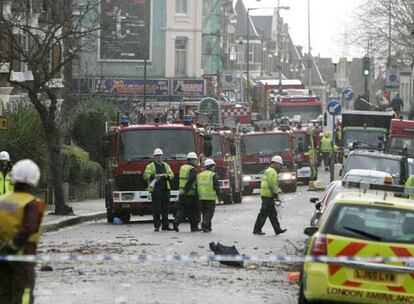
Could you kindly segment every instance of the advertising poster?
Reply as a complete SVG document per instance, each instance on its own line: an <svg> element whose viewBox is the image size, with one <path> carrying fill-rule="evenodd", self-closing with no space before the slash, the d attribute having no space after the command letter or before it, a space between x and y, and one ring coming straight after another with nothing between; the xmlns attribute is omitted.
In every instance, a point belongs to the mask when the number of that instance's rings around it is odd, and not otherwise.
<svg viewBox="0 0 414 304"><path fill-rule="evenodd" d="M143 96L144 94L144 80L124 79L105 79L103 80L95 80L95 92L99 93L114 94L130 94L134 95ZM169 80L156 80L150 79L146 81L146 96L169 96Z"/></svg>
<svg viewBox="0 0 414 304"><path fill-rule="evenodd" d="M106 61L136 61L149 60L151 40L151 0L103 0L101 3L100 12L102 24L102 28L100 32L99 59Z"/></svg>

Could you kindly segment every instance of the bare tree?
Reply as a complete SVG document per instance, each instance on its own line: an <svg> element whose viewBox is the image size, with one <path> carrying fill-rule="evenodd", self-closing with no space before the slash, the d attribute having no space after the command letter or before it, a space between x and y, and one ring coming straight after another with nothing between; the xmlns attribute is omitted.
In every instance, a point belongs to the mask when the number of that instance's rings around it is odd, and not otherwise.
<svg viewBox="0 0 414 304"><path fill-rule="evenodd" d="M414 0L365 0L355 12L356 20L354 34L355 41L359 41L360 45L366 47L368 40L371 51L376 57L389 65L398 63L411 64L413 60L414 52Z"/></svg>
<svg viewBox="0 0 414 304"><path fill-rule="evenodd" d="M64 202L63 181L61 162L61 136L58 122L59 110L59 99L69 94L62 94L62 80L62 75L66 67L71 73L71 62L89 42L91 37L100 27L98 12L99 0L17 0L9 1L1 0L3 7L3 12L0 16L0 41L7 46L0 55L1 61L10 63L10 82L28 94L28 98L39 114L46 135L50 164L50 174L54 194L56 214L67 214L72 212L71 208ZM25 73L15 73L16 64L25 66ZM64 84L71 85L66 78ZM14 77L18 74L25 77Z"/></svg>

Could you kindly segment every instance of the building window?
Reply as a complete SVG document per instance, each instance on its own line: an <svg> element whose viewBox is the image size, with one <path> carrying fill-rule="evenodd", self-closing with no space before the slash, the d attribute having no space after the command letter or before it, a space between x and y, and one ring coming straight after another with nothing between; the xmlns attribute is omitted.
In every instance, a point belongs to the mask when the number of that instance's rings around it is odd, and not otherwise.
<svg viewBox="0 0 414 304"><path fill-rule="evenodd" d="M175 12L179 14L187 14L187 0L176 0L176 8Z"/></svg>
<svg viewBox="0 0 414 304"><path fill-rule="evenodd" d="M246 48L244 44L238 44L237 47L237 62L238 64L242 64L246 63L245 52L245 48Z"/></svg>
<svg viewBox="0 0 414 304"><path fill-rule="evenodd" d="M187 39L185 38L176 38L175 43L175 76L186 76L187 66L186 68L187 54Z"/></svg>
<svg viewBox="0 0 414 304"><path fill-rule="evenodd" d="M20 71L23 72L27 72L28 70L28 68L27 61L29 57L28 42L28 38L27 34L23 32L23 33L20 34L20 42L21 52L20 59L21 57L20 64L21 62Z"/></svg>

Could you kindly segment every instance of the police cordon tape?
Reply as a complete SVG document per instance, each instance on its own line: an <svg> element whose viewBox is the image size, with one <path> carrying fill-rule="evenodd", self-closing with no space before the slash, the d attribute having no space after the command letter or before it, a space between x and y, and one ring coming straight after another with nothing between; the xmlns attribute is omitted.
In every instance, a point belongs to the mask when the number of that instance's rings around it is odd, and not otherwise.
<svg viewBox="0 0 414 304"><path fill-rule="evenodd" d="M355 263L404 263L414 270L414 257L357 257L339 256L335 257L329 256L280 256L276 255L262 256L232 255L207 255L203 256L191 255L162 255L160 256L150 255L68 255L12 255L0 256L0 262L4 261L15 262L98 262L106 261L123 262L261 262L284 263L294 263L313 262L350 264Z"/></svg>

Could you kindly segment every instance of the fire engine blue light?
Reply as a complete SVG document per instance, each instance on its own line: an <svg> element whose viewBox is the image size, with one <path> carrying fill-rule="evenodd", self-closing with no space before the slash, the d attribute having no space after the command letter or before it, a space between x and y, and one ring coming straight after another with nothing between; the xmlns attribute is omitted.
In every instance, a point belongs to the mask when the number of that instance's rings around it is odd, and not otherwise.
<svg viewBox="0 0 414 304"><path fill-rule="evenodd" d="M190 115L185 115L183 120L188 122L192 122L192 116Z"/></svg>
<svg viewBox="0 0 414 304"><path fill-rule="evenodd" d="M129 124L129 120L128 116L121 116L121 124L123 125L127 125Z"/></svg>

